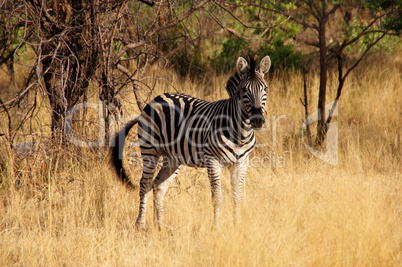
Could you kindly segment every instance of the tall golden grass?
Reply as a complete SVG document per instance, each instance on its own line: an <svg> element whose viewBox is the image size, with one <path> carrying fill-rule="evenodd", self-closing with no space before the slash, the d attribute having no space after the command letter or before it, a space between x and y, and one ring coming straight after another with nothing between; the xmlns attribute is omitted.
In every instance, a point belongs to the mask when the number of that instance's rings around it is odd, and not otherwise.
<svg viewBox="0 0 402 267"><path fill-rule="evenodd" d="M402 58L371 57L348 77L339 105L339 114L336 120L339 131L339 161L337 166L328 165L308 153L302 144L301 129L304 112L299 100L302 95L302 77L299 73L282 74L276 73L267 78L269 85L267 123L283 114L276 126L276 143L272 143L273 128L258 134L258 139L269 144L264 147L256 148L252 156L256 158L266 157L265 166L250 167L246 179L241 223L233 225L230 173L227 169L222 174L224 200L221 210L221 232L212 231L213 219L209 182L204 169L183 168L176 182L172 184L165 198L165 221L168 226L160 232L153 222L152 199L149 203L147 231L137 231L134 224L138 210L138 191L128 189L119 183L112 170L107 157L82 149L72 155L41 149L33 156L17 162L15 174L4 168L0 176L0 265L39 266L56 265L77 266L155 266L398 266L401 262L402 225L401 194L401 117ZM227 97L223 87L228 77L216 76L202 82L193 82L188 78L183 80L170 73L168 78L177 90L212 101ZM315 111L319 77L313 73L309 77L310 110ZM328 102L335 96L336 77L330 74ZM162 81L157 81L157 92L174 91ZM138 180L141 169L134 169ZM5 162L10 161L8 154L4 153ZM1 140L2 152L7 145Z"/></svg>

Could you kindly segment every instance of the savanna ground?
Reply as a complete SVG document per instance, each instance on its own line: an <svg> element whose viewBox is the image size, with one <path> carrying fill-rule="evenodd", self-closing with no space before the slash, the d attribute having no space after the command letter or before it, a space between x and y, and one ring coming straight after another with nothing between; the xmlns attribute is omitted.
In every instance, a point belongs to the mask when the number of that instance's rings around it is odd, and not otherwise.
<svg viewBox="0 0 402 267"><path fill-rule="evenodd" d="M10 169L12 156L5 139L1 139L2 171L0 177L0 265L37 266L59 265L76 266L112 265L117 266L383 266L398 266L401 262L401 137L402 61L401 57L375 56L369 58L348 77L339 105L338 115L334 120L338 128L338 164L332 166L312 156L304 147L301 132L304 111L300 102L303 82L301 74L271 74L269 78L267 128L258 134L259 142L267 145L256 148L252 155L255 164L250 167L246 179L241 223L233 225L230 173L227 169L222 174L224 198L221 210L221 232L212 230L213 218L209 182L204 169L183 168L165 197L165 221L168 226L160 232L153 222L152 196L149 202L146 231L138 231L135 227L139 199L138 190L130 190L119 182L111 168L106 149L68 147L59 151L56 145L50 149L39 141L45 139L46 133L37 134L35 152L21 159L17 157L14 163L16 167L14 172ZM228 97L223 87L228 76L215 76L196 82L169 74L168 78L177 90L211 101ZM317 73L309 75L310 101L310 112L315 110L319 82ZM334 97L336 89L336 77L330 74L328 103ZM175 91L162 80L158 80L156 92ZM45 107L36 126L49 124L49 114ZM96 136L98 128L95 122L85 124L84 131ZM132 175L137 184L141 170L134 168ZM6 130L5 119L1 118L2 131Z"/></svg>

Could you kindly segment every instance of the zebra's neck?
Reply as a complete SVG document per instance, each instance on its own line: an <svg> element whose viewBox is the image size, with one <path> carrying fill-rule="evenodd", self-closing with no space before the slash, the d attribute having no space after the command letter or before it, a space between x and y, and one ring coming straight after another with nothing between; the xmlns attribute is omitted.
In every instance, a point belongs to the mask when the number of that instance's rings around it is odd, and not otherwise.
<svg viewBox="0 0 402 267"><path fill-rule="evenodd" d="M241 78L241 77L237 71L236 73L231 76L228 81L226 85L226 89L228 93L230 98L232 98L236 93L238 89L238 85L240 84Z"/></svg>
<svg viewBox="0 0 402 267"><path fill-rule="evenodd" d="M243 97L238 94L238 88L242 78L240 74L236 71L229 79L226 86L226 89L229 95L231 104L230 105L236 108L235 112L233 112L234 116L240 116L241 124L241 130L245 132L241 133L244 135L248 135L250 131L253 131L251 127L250 121L248 119L247 113L245 109L243 109L242 102L242 98Z"/></svg>
<svg viewBox="0 0 402 267"><path fill-rule="evenodd" d="M228 104L228 113L233 123L233 135L232 137L236 144L240 146L245 143L249 142L250 138L254 138L254 131L248 118L247 112L243 109L242 100L239 94L233 94L231 98L229 99Z"/></svg>

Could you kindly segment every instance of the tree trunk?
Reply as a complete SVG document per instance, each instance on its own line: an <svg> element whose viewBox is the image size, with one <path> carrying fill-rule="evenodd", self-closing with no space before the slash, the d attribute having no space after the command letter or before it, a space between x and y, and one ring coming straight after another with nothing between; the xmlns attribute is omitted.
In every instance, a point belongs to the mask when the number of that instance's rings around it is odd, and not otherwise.
<svg viewBox="0 0 402 267"><path fill-rule="evenodd" d="M326 95L327 73L327 60L326 53L327 55L326 38L326 22L327 24L326 14L323 14L323 18L319 21L319 41L320 63L320 84L319 88L318 111L318 120L317 129L316 144L320 147L324 143L326 132L325 128L327 124L325 123L326 119L325 113Z"/></svg>
<svg viewBox="0 0 402 267"><path fill-rule="evenodd" d="M61 4L58 2L53 3L47 10L52 12L47 15L41 15L41 25L40 37L43 42L40 48L42 68L46 72L43 77L52 110L51 113L52 123L51 127L53 140L60 140L64 132L64 123L66 112L75 105L88 87L91 79L93 76L98 63L98 48L99 44L97 39L99 23L99 7L89 1L83 0L73 0ZM41 14L43 8L42 4L38 2L36 7Z"/></svg>
<svg viewBox="0 0 402 267"><path fill-rule="evenodd" d="M63 103L63 92L60 86L61 82L57 80L56 75L57 77L57 67L52 65L52 59L48 57L42 61L43 69L47 69L49 70L43 77L51 108L51 131L53 140L60 140L63 130L64 119L66 112L66 103ZM44 54L51 53L51 47L43 49Z"/></svg>
<svg viewBox="0 0 402 267"><path fill-rule="evenodd" d="M101 142L101 146L104 146L105 144L109 144L109 137L110 133L109 124L109 119L112 114L110 109L111 109L114 97L114 92L113 88L110 84L108 76L106 73L102 73L102 83L101 87L100 100L101 100L103 105L98 108L102 108L103 122L98 126L104 128L103 131L105 139Z"/></svg>
<svg viewBox="0 0 402 267"><path fill-rule="evenodd" d="M303 63L302 71L303 79L303 83L304 99L302 102L303 105L305 109L305 118L306 132L309 145L311 142L311 137L310 124L308 120L309 113L308 108L308 102L307 83L307 69L305 65Z"/></svg>

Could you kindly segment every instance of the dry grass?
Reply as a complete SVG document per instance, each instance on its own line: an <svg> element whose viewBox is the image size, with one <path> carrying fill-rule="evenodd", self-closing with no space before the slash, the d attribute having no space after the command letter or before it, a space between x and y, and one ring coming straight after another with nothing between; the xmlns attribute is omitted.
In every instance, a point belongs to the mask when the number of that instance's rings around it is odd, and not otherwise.
<svg viewBox="0 0 402 267"><path fill-rule="evenodd" d="M275 76L270 80L269 111L267 118L271 121L271 114L287 116L277 123L277 143L255 150L253 156L262 157L273 153L284 158L283 165L276 168L250 168L247 176L245 198L242 208L242 220L239 225L233 226L229 171L223 173L224 202L222 206L221 232L212 231L212 209L209 185L205 170L184 168L165 198L166 223L170 228L159 231L153 223L152 200L149 204L148 228L145 232L137 231L134 225L138 207L138 192L127 189L118 182L110 168L108 160L85 151L76 152L73 157L52 151L41 151L34 156L19 163L15 176L4 170L0 175L0 265L41 266L51 265L86 266L110 265L117 266L262 266L398 266L401 261L401 148L401 113L402 63L400 59L370 58L371 64L362 65L347 81L341 99L337 121L339 128L339 164L334 167L324 163L308 154L302 145L300 131L303 112L300 102L302 83L301 76L297 74L286 77ZM213 77L208 85L220 92L215 93L203 85L198 87L188 79L183 81L173 76L168 77L178 90L210 100L226 97L222 87L226 77ZM313 73L310 78L311 92L317 92L318 78ZM272 140L272 129L259 134L259 140ZM316 106L316 95L311 95L311 109ZM336 84L331 85L329 100L333 97Z"/></svg>

